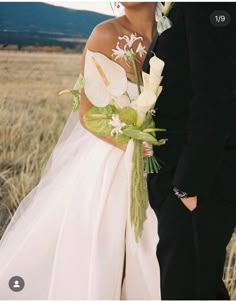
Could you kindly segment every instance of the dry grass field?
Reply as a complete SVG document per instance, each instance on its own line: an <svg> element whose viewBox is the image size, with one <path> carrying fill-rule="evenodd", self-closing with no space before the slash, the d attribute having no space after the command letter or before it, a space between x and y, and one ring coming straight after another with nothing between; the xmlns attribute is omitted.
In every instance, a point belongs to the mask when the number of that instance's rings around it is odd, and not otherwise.
<svg viewBox="0 0 236 301"><path fill-rule="evenodd" d="M12 213L22 198L35 186L39 179L41 170L46 162L49 155L59 136L71 109L70 98L63 96L58 97L57 93L64 88L72 88L80 71L80 62L81 58L80 54L58 54L15 52L2 51L0 54L0 89L1 93L0 106L0 181L1 227L8 221L8 214Z"/></svg>
<svg viewBox="0 0 236 301"><path fill-rule="evenodd" d="M68 88L73 88L75 82L80 72L80 66L81 54L45 53L34 53L7 51L0 51L0 89L1 93L0 98L0 237L19 203L23 198L38 182L40 178L41 172L63 128L71 110L70 97L66 96L57 96L58 91ZM225 280L230 292L231 296L236 299L236 237L234 236L228 248L228 253L225 271Z"/></svg>

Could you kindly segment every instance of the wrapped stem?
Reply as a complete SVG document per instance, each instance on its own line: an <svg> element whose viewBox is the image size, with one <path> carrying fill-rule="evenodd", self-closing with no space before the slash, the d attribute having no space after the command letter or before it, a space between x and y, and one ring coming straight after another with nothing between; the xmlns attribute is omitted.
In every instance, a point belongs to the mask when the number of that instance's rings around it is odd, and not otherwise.
<svg viewBox="0 0 236 301"><path fill-rule="evenodd" d="M146 174L153 173L158 173L161 167L159 163L153 154L152 156L148 157L145 158L145 172Z"/></svg>
<svg viewBox="0 0 236 301"><path fill-rule="evenodd" d="M131 181L131 208L130 213L131 223L134 228L135 236L137 243L141 236L143 228L144 223L146 219L146 210L148 207L148 197L147 182L144 173L144 163L142 145L142 141L134 140L133 166L132 170Z"/></svg>

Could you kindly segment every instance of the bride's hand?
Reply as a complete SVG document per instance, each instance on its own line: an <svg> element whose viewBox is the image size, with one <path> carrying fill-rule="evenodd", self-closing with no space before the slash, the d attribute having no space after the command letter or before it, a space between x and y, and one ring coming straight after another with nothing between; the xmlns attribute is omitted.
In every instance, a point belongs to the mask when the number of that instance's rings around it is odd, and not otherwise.
<svg viewBox="0 0 236 301"><path fill-rule="evenodd" d="M152 155L153 155L153 148L151 144L147 142L143 141L142 145L143 147L143 156L144 158L149 157Z"/></svg>
<svg viewBox="0 0 236 301"><path fill-rule="evenodd" d="M193 196L195 197L181 198L181 200L186 207L191 211L193 211L197 206L197 196Z"/></svg>

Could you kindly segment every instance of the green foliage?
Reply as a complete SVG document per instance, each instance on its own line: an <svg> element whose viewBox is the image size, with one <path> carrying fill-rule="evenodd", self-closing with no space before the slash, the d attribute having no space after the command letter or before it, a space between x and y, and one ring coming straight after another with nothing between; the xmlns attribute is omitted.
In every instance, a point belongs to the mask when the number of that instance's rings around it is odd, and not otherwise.
<svg viewBox="0 0 236 301"><path fill-rule="evenodd" d="M74 90L76 90L81 91L85 84L85 80L83 74L82 76L81 72L77 80L73 89Z"/></svg>
<svg viewBox="0 0 236 301"><path fill-rule="evenodd" d="M132 126L130 126L123 130L123 134L128 136L129 137L134 139L135 140L139 140L148 142L155 145L157 142L156 138L151 134L150 133L146 133L136 127Z"/></svg>
<svg viewBox="0 0 236 301"><path fill-rule="evenodd" d="M72 109L75 113L79 108L80 104L80 95L78 90L71 90L69 91L73 94L72 103Z"/></svg>
<svg viewBox="0 0 236 301"><path fill-rule="evenodd" d="M137 113L133 108L129 107L125 107L120 110L119 111L119 117L121 121L122 122L126 123L128 125L135 125L137 121Z"/></svg>
<svg viewBox="0 0 236 301"><path fill-rule="evenodd" d="M98 107L94 106L89 110L88 110L83 119L87 128L92 132L97 135L104 136L110 135L110 133L113 127L108 123L111 119L112 115L116 113L117 109L112 105L108 105L104 107Z"/></svg>
<svg viewBox="0 0 236 301"><path fill-rule="evenodd" d="M146 117L143 122L140 128L140 129L144 130L143 129L151 128L155 128L155 123L151 114L152 113L147 113Z"/></svg>
<svg viewBox="0 0 236 301"><path fill-rule="evenodd" d="M167 140L168 142L168 139L167 139L161 139L157 140L157 141L155 145L160 146L165 144Z"/></svg>
<svg viewBox="0 0 236 301"><path fill-rule="evenodd" d="M75 84L73 89L69 91L71 92L73 96L72 101L72 109L74 112L78 110L80 105L80 98L81 92L85 84L85 80L83 75L81 74L80 74Z"/></svg>
<svg viewBox="0 0 236 301"><path fill-rule="evenodd" d="M147 182L144 176L144 162L142 148L142 142L135 140L134 143L134 151L132 160L133 166L131 178L131 208L130 215L131 223L134 228L136 242L140 239L143 230L143 226L146 219L146 211L149 203L148 198Z"/></svg>

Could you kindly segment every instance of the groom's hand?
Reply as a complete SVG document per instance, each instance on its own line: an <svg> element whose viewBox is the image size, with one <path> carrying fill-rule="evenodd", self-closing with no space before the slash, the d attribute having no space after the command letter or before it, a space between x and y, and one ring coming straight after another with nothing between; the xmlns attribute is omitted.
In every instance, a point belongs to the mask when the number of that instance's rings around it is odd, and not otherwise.
<svg viewBox="0 0 236 301"><path fill-rule="evenodd" d="M195 197L191 197L185 198L187 197L183 198L180 198L180 199L187 208L191 211L193 211L197 206L197 196L193 196Z"/></svg>

